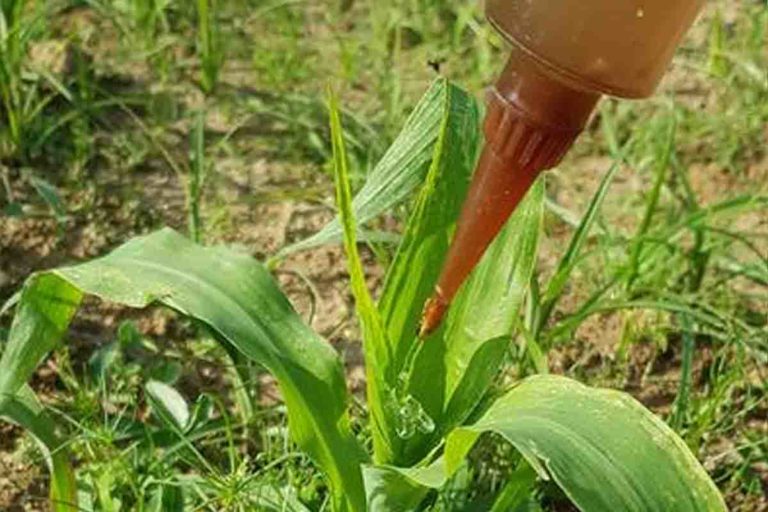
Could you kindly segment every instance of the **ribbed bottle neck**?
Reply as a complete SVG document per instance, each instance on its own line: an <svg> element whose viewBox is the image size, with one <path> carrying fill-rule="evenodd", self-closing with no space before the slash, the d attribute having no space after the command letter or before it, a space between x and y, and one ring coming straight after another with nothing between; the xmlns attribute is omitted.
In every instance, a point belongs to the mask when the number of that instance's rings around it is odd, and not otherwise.
<svg viewBox="0 0 768 512"><path fill-rule="evenodd" d="M484 127L486 142L500 158L515 166L543 170L556 166L562 159L586 125L600 97L600 93L575 89L553 75L526 53L519 51L512 55L497 82L487 93L487 111Z"/></svg>

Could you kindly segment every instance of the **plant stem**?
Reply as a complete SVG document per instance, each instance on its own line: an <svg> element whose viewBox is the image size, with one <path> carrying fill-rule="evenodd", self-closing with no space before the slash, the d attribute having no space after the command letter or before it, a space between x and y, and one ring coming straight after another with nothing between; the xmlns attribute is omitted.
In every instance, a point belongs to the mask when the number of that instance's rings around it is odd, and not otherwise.
<svg viewBox="0 0 768 512"><path fill-rule="evenodd" d="M190 237L195 243L201 242L202 226L200 211L200 204L205 176L205 110L198 111L195 127L192 133L192 145L193 151L190 164L187 186L188 218L188 226Z"/></svg>

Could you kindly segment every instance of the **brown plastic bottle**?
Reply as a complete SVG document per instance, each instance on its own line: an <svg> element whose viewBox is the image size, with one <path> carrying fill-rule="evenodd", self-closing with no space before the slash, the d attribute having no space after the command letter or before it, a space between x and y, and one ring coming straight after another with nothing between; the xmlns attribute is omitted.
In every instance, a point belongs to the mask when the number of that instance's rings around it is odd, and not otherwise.
<svg viewBox="0 0 768 512"><path fill-rule="evenodd" d="M489 21L512 44L512 54L496 84L488 93L488 108L484 125L486 144L482 153L433 297L425 305L420 334L423 338L436 329L453 298L540 172L557 165L582 131L601 96L605 94L629 98L642 98L652 94L668 66L679 42L698 14L704 0L486 0L486 11Z"/></svg>

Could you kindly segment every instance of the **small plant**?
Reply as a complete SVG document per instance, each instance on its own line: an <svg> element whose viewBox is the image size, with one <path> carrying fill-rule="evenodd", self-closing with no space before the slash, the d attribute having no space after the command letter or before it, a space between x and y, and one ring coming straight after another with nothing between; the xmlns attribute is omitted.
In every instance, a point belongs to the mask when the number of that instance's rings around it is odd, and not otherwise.
<svg viewBox="0 0 768 512"><path fill-rule="evenodd" d="M367 380L368 436L356 435L350 425L348 394L341 360L332 347L301 320L266 269L250 257L222 247L203 248L168 229L132 240L105 257L79 265L32 275L20 294L7 346L0 360L0 414L28 429L50 452L52 505L58 510L76 510L77 496L65 441L58 436L53 419L39 404L27 384L39 361L60 341L85 294L137 308L159 303L200 322L221 345L266 367L279 382L293 439L325 474L333 511L386 511L425 510L434 504L434 492L454 476L483 432L494 432L515 448L515 468L506 488L499 495L493 510L514 510L533 493L538 479L552 480L578 508L587 511L633 510L725 511L721 496L692 453L670 428L625 393L589 388L565 377L541 375L526 378L505 389L489 392L503 364L534 269L544 206L544 181L536 184L458 296L443 327L423 343L415 335L421 305L433 289L469 180L479 140L477 104L467 93L441 80L429 92L353 201L338 105L330 95L331 131L339 219L312 239L288 251L342 238L363 338ZM420 185L413 208L377 305L366 286L356 242L368 236L363 223L405 198ZM152 407L181 440L196 423L173 388L151 381L145 386ZM575 246L546 290L544 304L550 304L566 281L582 236L577 233ZM541 309L529 317L543 318ZM217 485L231 489L223 479Z"/></svg>
<svg viewBox="0 0 768 512"><path fill-rule="evenodd" d="M21 0L7 1L2 4L0 24L0 95L2 99L3 114L7 143L10 146L2 151L13 153L21 146L24 135L25 121L30 115L25 108L24 91L22 80L22 64L31 35L30 26L25 26L22 21L24 4Z"/></svg>
<svg viewBox="0 0 768 512"><path fill-rule="evenodd" d="M26 0L5 0L0 5L0 176L5 200L0 211L0 216L21 216L28 212L26 206L18 201L10 182L17 180L27 182L47 205L61 226L66 217L66 208L55 187L30 164L44 153L73 157L75 167L88 158L91 142L87 132L89 109L93 102L84 93L86 76L79 76L73 80L66 76L72 67L82 72L81 54L68 44L33 45L45 34L45 17L55 11L56 6ZM51 123L51 115L60 116ZM52 144L54 136L60 137Z"/></svg>
<svg viewBox="0 0 768 512"><path fill-rule="evenodd" d="M41 118L47 106L55 99L61 95L68 97L69 93L62 84L44 70L30 70L28 64L28 53L30 45L34 38L40 34L43 12L35 3L22 0L7 0L2 2L0 14L0 159L4 160L13 159L22 161L28 158L30 149L45 132L45 126Z"/></svg>

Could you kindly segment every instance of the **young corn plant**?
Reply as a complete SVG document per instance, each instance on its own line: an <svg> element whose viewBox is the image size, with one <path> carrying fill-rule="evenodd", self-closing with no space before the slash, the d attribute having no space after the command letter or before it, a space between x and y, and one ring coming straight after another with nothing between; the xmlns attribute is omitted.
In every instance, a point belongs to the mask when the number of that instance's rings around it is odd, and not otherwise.
<svg viewBox="0 0 768 512"><path fill-rule="evenodd" d="M42 443L50 464L52 505L57 510L76 510L75 473L69 461L66 442L27 384L37 365L63 337L85 294L136 308L159 303L198 321L221 343L269 370L279 382L293 439L325 474L332 509L339 512L429 510L436 492L457 472L482 433L500 434L517 452L512 478L497 498L493 510L514 510L536 493L537 480L551 480L583 511L725 511L725 504L713 483L682 440L669 427L629 396L615 391L591 388L564 377L541 375L526 378L498 394L488 392L502 366L534 268L545 200L543 180L535 185L462 290L442 328L423 342L415 336L421 306L435 285L469 181L479 140L477 105L470 95L441 79L432 86L358 194L353 200L338 106L330 94L331 133L339 218L311 239L285 250L283 254L323 243L344 242L365 354L370 442L353 433L348 409L350 401L341 360L332 347L301 320L264 266L248 256L223 247L202 247L168 229L134 239L101 259L31 275L20 294L6 348L0 360L0 414L25 428ZM365 228L367 221L410 196L416 190L410 216L377 304L367 289L357 241L377 236ZM178 402L164 386L149 382L148 391L154 407ZM168 422L182 429L188 421L166 405Z"/></svg>

